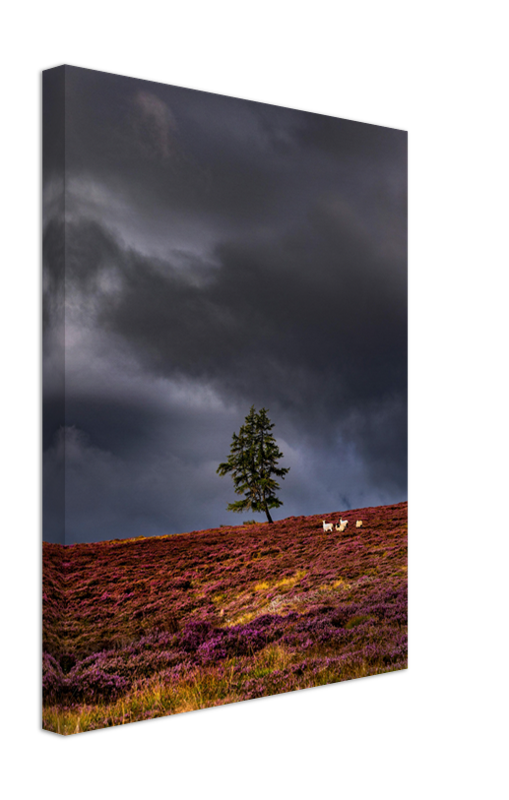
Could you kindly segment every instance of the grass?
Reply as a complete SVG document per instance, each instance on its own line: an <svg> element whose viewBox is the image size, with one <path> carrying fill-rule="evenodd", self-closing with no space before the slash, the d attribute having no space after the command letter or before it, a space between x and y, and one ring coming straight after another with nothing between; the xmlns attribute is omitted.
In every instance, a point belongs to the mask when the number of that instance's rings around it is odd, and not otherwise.
<svg viewBox="0 0 509 800"><path fill-rule="evenodd" d="M254 658L230 659L220 667L198 668L184 678L170 685L155 679L113 703L85 705L62 709L57 706L48 706L43 709L43 726L47 730L66 735L119 725L141 720L165 716L242 701L246 699L246 686L256 696L267 696L320 686L386 672L387 668L383 663L373 664L360 660L340 665L336 663L317 670L306 668L299 670L299 659L280 646L269 646ZM293 677L286 685L280 680L282 672ZM263 694L256 691L256 682L265 686Z"/></svg>
<svg viewBox="0 0 509 800"><path fill-rule="evenodd" d="M406 668L407 506L403 504L324 515L331 521L341 516L351 521L346 532L323 533L322 515L288 518L274 523L229 526L188 534L123 540L65 547L44 544L43 557L44 728L64 735L327 684ZM363 519L363 528L355 529L355 519Z"/></svg>

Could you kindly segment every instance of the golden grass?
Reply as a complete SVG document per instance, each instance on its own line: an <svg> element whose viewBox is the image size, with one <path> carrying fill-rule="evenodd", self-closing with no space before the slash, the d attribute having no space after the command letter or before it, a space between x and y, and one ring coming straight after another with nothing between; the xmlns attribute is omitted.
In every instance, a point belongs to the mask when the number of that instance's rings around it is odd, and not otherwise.
<svg viewBox="0 0 509 800"><path fill-rule="evenodd" d="M259 616L259 612L258 608L253 610L244 612L236 615L231 619L227 621L226 627L229 627L240 624L246 624L250 622L254 619Z"/></svg>
<svg viewBox="0 0 509 800"><path fill-rule="evenodd" d="M332 587L332 588L336 589L340 588L346 590L350 590L351 586L351 584L347 582L342 578L338 578L337 580L333 582Z"/></svg>
<svg viewBox="0 0 509 800"><path fill-rule="evenodd" d="M285 577L277 581L262 581L255 584L254 591L257 592L266 591L270 589L288 589L292 588L306 576L307 572L301 569L296 572L292 577Z"/></svg>
<svg viewBox="0 0 509 800"><path fill-rule="evenodd" d="M224 608L225 619L224 623L226 627L250 622L262 613L276 613L271 606L266 593L275 590L287 591L292 588L306 576L307 571L300 569L293 576L285 577L276 581L261 581L255 584L252 589L238 594L228 599L228 605ZM224 595L216 595L211 598L216 605L220 602L224 605Z"/></svg>
<svg viewBox="0 0 509 800"><path fill-rule="evenodd" d="M267 690L264 696L290 691L285 681L271 682L271 675L299 663L299 655L292 653L279 644L271 644L252 657L238 657L229 659L222 667L213 666L199 667L181 679L165 683L159 676L150 680L114 703L78 706L71 708L43 707L43 728L63 735L69 735L148 719L176 714L245 700L244 687L247 681L267 681ZM338 668L338 665L324 666L321 670L298 674L295 678L291 690L306 689L394 670L394 666L376 665L363 661Z"/></svg>

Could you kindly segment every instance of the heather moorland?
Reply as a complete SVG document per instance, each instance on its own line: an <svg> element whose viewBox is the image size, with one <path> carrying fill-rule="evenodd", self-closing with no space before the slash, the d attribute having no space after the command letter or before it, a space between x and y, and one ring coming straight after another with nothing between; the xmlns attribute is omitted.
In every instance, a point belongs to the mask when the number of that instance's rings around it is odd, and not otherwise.
<svg viewBox="0 0 509 800"><path fill-rule="evenodd" d="M276 522L252 523L168 536L118 540L66 546L43 543L43 727L64 735L322 685L407 668L407 502L322 515L291 517ZM341 516L350 522L345 532L323 532L322 521L337 523Z"/></svg>

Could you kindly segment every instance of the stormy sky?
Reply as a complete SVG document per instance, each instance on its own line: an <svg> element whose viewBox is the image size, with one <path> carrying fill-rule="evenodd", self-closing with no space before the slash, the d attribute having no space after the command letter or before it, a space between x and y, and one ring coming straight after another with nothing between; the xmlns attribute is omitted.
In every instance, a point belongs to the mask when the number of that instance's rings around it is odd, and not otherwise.
<svg viewBox="0 0 509 800"><path fill-rule="evenodd" d="M397 502L407 499L407 134L402 131L67 66L44 73L43 118L44 453L44 539L69 543L196 530L266 516L228 513L225 506L236 499L231 478L215 473L251 406L267 407L288 474L278 494L284 505L273 512L274 519Z"/></svg>

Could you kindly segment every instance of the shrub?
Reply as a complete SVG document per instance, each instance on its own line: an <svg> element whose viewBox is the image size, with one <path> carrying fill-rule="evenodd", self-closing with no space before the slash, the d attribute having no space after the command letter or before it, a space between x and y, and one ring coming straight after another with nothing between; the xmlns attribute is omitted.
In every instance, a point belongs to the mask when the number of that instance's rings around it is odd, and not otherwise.
<svg viewBox="0 0 509 800"><path fill-rule="evenodd" d="M354 627L358 626L369 620L369 617L365 615L357 615L350 618L345 626L346 629L350 629Z"/></svg>
<svg viewBox="0 0 509 800"><path fill-rule="evenodd" d="M83 672L72 670L65 682L65 693L72 701L77 702L93 703L98 701L109 700L114 700L129 688L129 682L124 678L118 675L110 674L96 667L94 667Z"/></svg>
<svg viewBox="0 0 509 800"><path fill-rule="evenodd" d="M61 698L62 690L63 673L59 664L54 657L44 652L43 657L43 678L42 683L43 701L51 704L60 702Z"/></svg>
<svg viewBox="0 0 509 800"><path fill-rule="evenodd" d="M197 651L200 646L204 644L210 634L211 626L208 622L200 621L198 622L191 622L187 624L182 633L179 640L180 647L185 651L192 653Z"/></svg>

